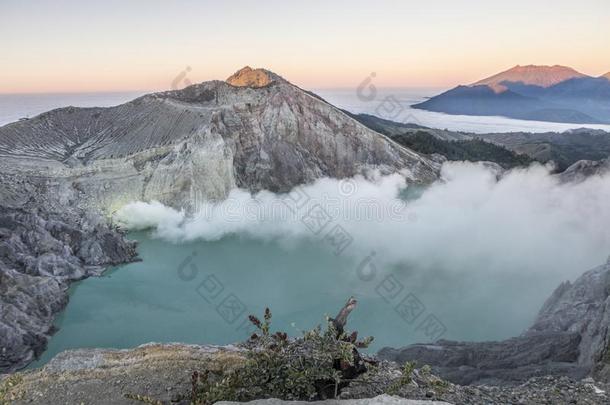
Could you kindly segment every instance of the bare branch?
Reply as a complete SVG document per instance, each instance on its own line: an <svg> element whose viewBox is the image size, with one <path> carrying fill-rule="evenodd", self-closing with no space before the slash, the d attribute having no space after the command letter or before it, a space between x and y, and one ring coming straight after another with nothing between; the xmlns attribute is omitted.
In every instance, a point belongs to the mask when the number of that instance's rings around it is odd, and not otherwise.
<svg viewBox="0 0 610 405"><path fill-rule="evenodd" d="M337 331L338 336L343 333L348 318L350 314L355 308L357 304L357 300L352 296L348 300L347 302L335 318L331 320Z"/></svg>

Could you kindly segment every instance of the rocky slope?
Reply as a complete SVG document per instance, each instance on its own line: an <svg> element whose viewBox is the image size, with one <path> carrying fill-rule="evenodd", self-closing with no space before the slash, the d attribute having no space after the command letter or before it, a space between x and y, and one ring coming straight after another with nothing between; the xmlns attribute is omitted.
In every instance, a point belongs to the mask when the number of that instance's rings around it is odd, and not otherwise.
<svg viewBox="0 0 610 405"><path fill-rule="evenodd" d="M442 341L431 344L417 344L398 349L384 348L379 352L380 358L402 362L416 360L432 366L435 373L454 382L464 384L516 384L532 377L544 375L568 375L574 378L581 378L590 373L605 381L610 381L610 365L608 361L610 342L610 257L608 263L585 273L575 281L561 284L543 306L534 323L523 335L506 341L477 343Z"/></svg>
<svg viewBox="0 0 610 405"><path fill-rule="evenodd" d="M214 81L194 85L182 90L147 95L125 104L108 108L64 108L51 111L30 119L0 127L0 296L0 372L22 367L44 348L55 314L66 305L69 282L100 273L107 266L132 260L135 254L133 244L107 225L107 216L128 202L158 200L177 209L193 210L201 199L223 199L232 188L241 187L250 190L288 191L294 186L326 176L342 178L375 169L384 172L403 172L411 182L430 182L436 178L439 165L365 127L331 105L294 86L277 75L262 69L245 68L229 78L228 82Z"/></svg>
<svg viewBox="0 0 610 405"><path fill-rule="evenodd" d="M524 154L519 154L507 148L500 144L484 140L472 134L461 133L444 130L437 130L413 124L399 123L365 114L349 114L355 119L372 129L385 135L400 144L410 149L431 157L440 155L450 161L469 161L476 162L483 161L496 163L507 169L519 166L528 166L535 160Z"/></svg>
<svg viewBox="0 0 610 405"><path fill-rule="evenodd" d="M287 191L293 186L325 176L343 178L375 168L388 172L402 170L412 181L427 182L435 178L438 165L399 145L358 123L333 106L311 95L270 72L246 68L230 78L230 83L219 81L201 83L182 90L151 94L119 106L108 108L64 108L0 128L0 173L18 172L66 179L83 192L89 206L94 205L109 213L128 201L157 199L167 205L188 209L198 199L222 199L234 186L255 190Z"/></svg>
<svg viewBox="0 0 610 405"><path fill-rule="evenodd" d="M470 150L474 149L477 153L472 155L479 160L492 161L507 166L505 157L516 163L530 164L517 155L526 155L535 160L542 163L553 161L557 172L562 172L572 165L582 160L589 161L600 161L606 159L610 156L610 133L600 130L582 128L560 132L551 132L541 133L521 132L476 134L435 129L412 124L396 122L365 114L351 114L354 118L370 128L400 142L398 138L413 138L419 133L425 133L441 141L440 145L444 145L435 151L451 159L446 147L448 142L459 141L477 141L475 142L459 142L458 145L466 145ZM513 152L513 156L508 156L504 151L494 150L493 146L480 147L479 140L483 140L503 147ZM462 159L471 157L463 154Z"/></svg>
<svg viewBox="0 0 610 405"><path fill-rule="evenodd" d="M563 171L578 161L583 160L602 160L610 157L610 134L606 131L586 129L578 129L559 133L550 132L546 133L527 133L523 132L511 133L486 134L477 136L487 141L501 145L517 153L526 154L534 159L544 163L551 161L555 163L558 171Z"/></svg>
<svg viewBox="0 0 610 405"><path fill-rule="evenodd" d="M564 182L574 182L581 181L591 176L600 176L610 172L610 157L606 158L606 159L597 161L583 160L575 163L566 169L564 172L560 173L560 179Z"/></svg>

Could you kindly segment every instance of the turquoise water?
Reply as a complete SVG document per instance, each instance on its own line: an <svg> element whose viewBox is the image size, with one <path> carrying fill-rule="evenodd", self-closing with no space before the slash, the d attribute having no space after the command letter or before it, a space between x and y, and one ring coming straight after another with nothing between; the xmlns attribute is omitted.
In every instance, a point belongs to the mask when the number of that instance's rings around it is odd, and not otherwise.
<svg viewBox="0 0 610 405"><path fill-rule="evenodd" d="M140 242L138 250L142 261L110 269L101 277L88 279L73 285L68 306L56 321L59 330L50 340L47 351L30 368L42 365L59 352L72 348L108 347L125 348L151 342L173 342L227 344L245 339L251 332L244 322L248 313L261 314L267 305L273 312L273 328L286 331L293 336L324 321L325 314L334 315L351 294L359 298L359 305L350 319L349 328L360 332L360 336L373 335L376 339L370 350L444 338L464 340L500 339L518 334L531 322L548 291L541 291L539 281L532 278L487 277L475 268L470 276L452 275L450 271L421 271L406 265L383 268L365 251L360 258L337 257L321 244L305 242L290 246L276 243L233 237L214 242L198 242L177 245L152 238L145 232L129 234Z"/></svg>

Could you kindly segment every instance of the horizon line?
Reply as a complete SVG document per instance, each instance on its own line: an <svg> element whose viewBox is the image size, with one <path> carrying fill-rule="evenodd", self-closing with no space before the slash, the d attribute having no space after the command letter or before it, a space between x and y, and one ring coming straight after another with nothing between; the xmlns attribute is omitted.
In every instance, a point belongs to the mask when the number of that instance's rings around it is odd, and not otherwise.
<svg viewBox="0 0 610 405"><path fill-rule="evenodd" d="M152 87L146 89L142 88L134 89L90 89L71 91L73 90L29 91L0 91L0 96L23 95L37 95L60 94L65 95L76 94L100 94L123 93L140 93L147 94L174 90L170 88L156 88ZM449 85L420 84L414 85L401 84L393 85L375 85L379 89L425 89L446 90L461 86L470 86L475 83L456 83ZM479 81L484 80L487 78L510 70L519 67L562 67L571 69L590 78L606 78L610 71L605 72L598 75L592 75L564 64L527 64L525 65L517 64L496 73L487 74L481 79L476 80ZM360 83L348 86L334 86L330 85L314 86L306 86L294 83L288 79L284 79L290 83L299 87L311 90L341 90L356 89ZM191 85L195 85L212 81L227 81L224 79L211 79L192 83ZM275 73L275 72L264 67L252 69L265 69ZM175 90L181 90L190 86L185 86ZM284 75L279 74L282 78Z"/></svg>

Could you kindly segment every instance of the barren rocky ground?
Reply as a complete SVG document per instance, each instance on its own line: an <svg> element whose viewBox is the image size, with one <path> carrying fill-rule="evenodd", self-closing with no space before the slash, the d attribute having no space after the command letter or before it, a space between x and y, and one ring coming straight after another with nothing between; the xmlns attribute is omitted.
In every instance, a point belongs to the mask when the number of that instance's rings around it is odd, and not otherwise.
<svg viewBox="0 0 610 405"><path fill-rule="evenodd" d="M151 344L128 350L103 350L97 349L68 351L58 356L42 369L5 376L0 383L0 403L29 404L113 404L136 405L143 402L166 404L189 404L192 371L205 368L221 373L228 373L243 364L245 358L242 349L230 346L224 347L186 345L179 344L169 345ZM419 400L432 405L436 401L453 404L605 404L610 400L606 393L609 386L587 379L578 381L563 377L544 377L534 378L513 387L481 386L460 386L440 379L420 368L414 370L412 380L396 385L402 374L397 364L389 362L381 362L377 371L360 377L343 390L340 396L341 401L327 401L327 403L351 405L370 402L343 401L349 399L361 399L376 398L371 403L406 404L420 404L399 399ZM257 405L284 403L276 401L255 401ZM132 399L139 396L140 400Z"/></svg>

